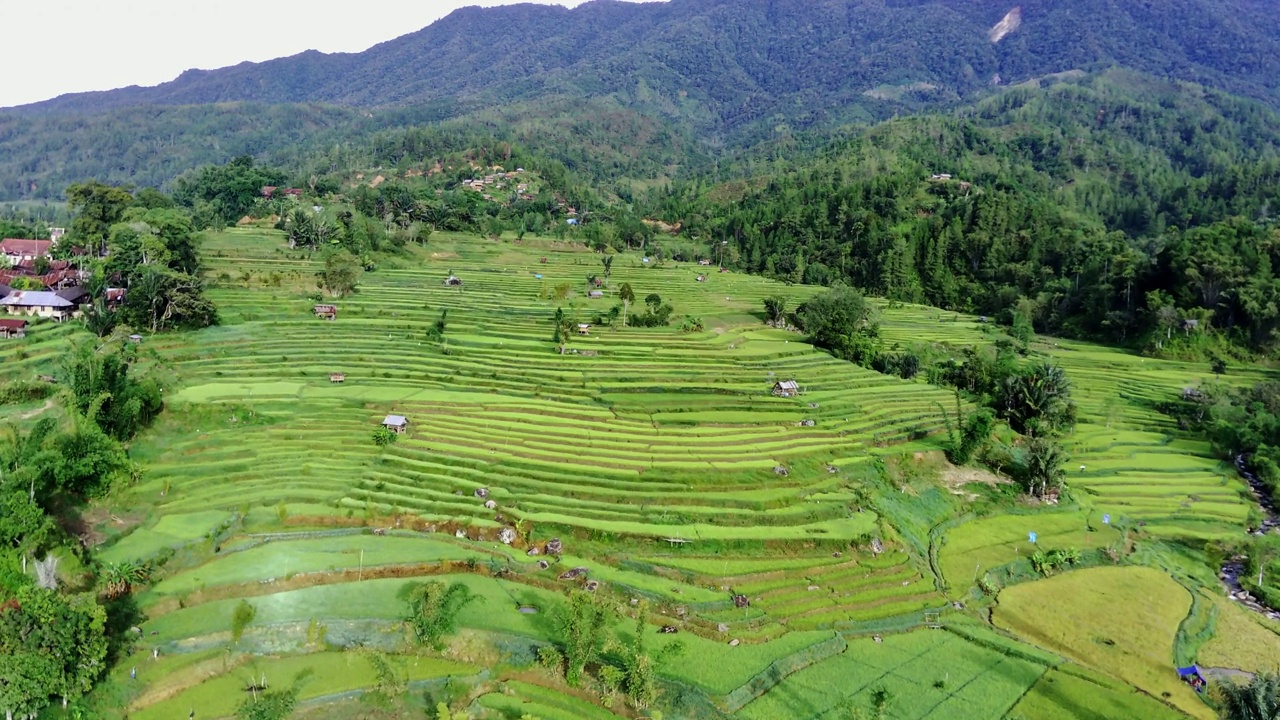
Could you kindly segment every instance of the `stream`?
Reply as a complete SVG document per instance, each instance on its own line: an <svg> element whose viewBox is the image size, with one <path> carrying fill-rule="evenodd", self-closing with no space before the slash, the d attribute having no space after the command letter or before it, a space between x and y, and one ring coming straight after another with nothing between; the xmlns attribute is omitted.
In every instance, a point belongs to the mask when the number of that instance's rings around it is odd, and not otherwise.
<svg viewBox="0 0 1280 720"><path fill-rule="evenodd" d="M1246 571L1246 557L1236 556L1227 559L1223 564L1219 576L1229 597L1244 607L1275 620L1280 620L1280 612L1263 604L1242 587L1240 579ZM1235 465L1239 473L1248 483L1256 500L1263 511L1264 518L1260 527L1252 534L1261 535L1276 531L1280 526L1280 515L1270 495L1260 480L1248 469L1245 456L1237 455L1235 459Z"/></svg>

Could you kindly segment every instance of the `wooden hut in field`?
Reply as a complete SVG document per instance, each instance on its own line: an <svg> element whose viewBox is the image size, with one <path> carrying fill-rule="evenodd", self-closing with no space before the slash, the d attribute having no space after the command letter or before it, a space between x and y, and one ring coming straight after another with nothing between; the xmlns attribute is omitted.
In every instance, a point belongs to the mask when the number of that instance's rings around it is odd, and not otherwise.
<svg viewBox="0 0 1280 720"><path fill-rule="evenodd" d="M460 287L463 285L463 281L455 275L451 274L445 279L444 284L445 286L454 287Z"/></svg>
<svg viewBox="0 0 1280 720"><path fill-rule="evenodd" d="M128 338L129 342L133 344L141 344L143 341L143 337L139 334L131 334Z"/></svg>
<svg viewBox="0 0 1280 720"><path fill-rule="evenodd" d="M341 384L345 382L345 373L330 373L329 378L331 383Z"/></svg>
<svg viewBox="0 0 1280 720"><path fill-rule="evenodd" d="M600 299L604 297L603 291L597 290L591 290L589 294L590 299Z"/></svg>
<svg viewBox="0 0 1280 720"><path fill-rule="evenodd" d="M26 328L28 324L27 320L9 319L0 319L0 338L6 339L15 338L21 338L25 337Z"/></svg>
<svg viewBox="0 0 1280 720"><path fill-rule="evenodd" d="M794 397L800 394L800 389L797 382L793 380L780 381L775 383L772 390L773 395L779 397Z"/></svg>
<svg viewBox="0 0 1280 720"><path fill-rule="evenodd" d="M319 318L332 321L336 319L338 311L337 307L335 305L325 304L314 305L313 311L314 315Z"/></svg>
<svg viewBox="0 0 1280 720"><path fill-rule="evenodd" d="M579 335L589 335L591 326L589 324L581 323L577 325L577 331Z"/></svg>
<svg viewBox="0 0 1280 720"><path fill-rule="evenodd" d="M392 414L387 416L382 423L382 426L399 434L403 434L407 431L408 421L406 417Z"/></svg>

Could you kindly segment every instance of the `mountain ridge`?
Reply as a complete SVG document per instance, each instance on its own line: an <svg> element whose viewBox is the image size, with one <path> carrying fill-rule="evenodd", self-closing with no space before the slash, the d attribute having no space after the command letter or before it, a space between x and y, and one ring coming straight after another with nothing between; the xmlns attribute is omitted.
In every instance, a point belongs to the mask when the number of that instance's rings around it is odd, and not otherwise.
<svg viewBox="0 0 1280 720"><path fill-rule="evenodd" d="M1280 17L1260 0L1008 0L673 0L661 4L595 0L572 8L533 4L461 8L430 25L358 53L305 53L215 70L188 70L167 84L68 95L0 112L1 198L54 197L58 186L92 175L111 182L165 184L186 169L247 153L276 163L347 142L358 143L380 130L450 121L483 125L496 116L514 122L532 115L543 128L570 128L579 114L618 112L631 118L617 127L656 122L674 146L693 141L708 155L750 148L798 133L826 133L843 125L863 125L899 115L959 107L991 94L993 89L1057 75L1122 67L1163 80L1193 82L1280 108ZM606 168L595 176L636 178L637 168L672 164L674 155ZM1017 7L1019 22L994 43L991 31ZM640 179L659 180L672 173L652 170ZM532 144L553 145L550 135ZM553 140L573 145L572 135Z"/></svg>
<svg viewBox="0 0 1280 720"><path fill-rule="evenodd" d="M658 92L667 105L688 98L705 107L710 117L693 119L694 126L711 129L731 128L798 101L833 110L877 86L922 83L938 86L945 98L965 97L998 80L1010 82L1098 63L1114 63L1211 85L1276 104L1280 101L1280 65L1268 32L1280 33L1280 22L1256 0L1170 0L1164 2L1093 0L957 0L672 0L663 4L594 0L572 8L534 4L461 8L426 27L355 53L326 53L310 50L291 56L214 70L189 70L161 85L66 95L2 112L37 113L92 112L145 104L178 105L230 102L313 102L363 108L386 108L455 99L464 108L560 93L589 97L614 96L625 102L644 103L644 88ZM994 44L987 34L1015 7L1021 8L1021 26Z"/></svg>

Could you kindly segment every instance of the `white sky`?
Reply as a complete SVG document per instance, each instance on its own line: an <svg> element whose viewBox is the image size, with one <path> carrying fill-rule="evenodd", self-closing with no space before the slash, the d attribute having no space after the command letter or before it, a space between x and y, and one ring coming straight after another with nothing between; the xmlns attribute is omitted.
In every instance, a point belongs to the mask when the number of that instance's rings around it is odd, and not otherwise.
<svg viewBox="0 0 1280 720"><path fill-rule="evenodd" d="M209 69L291 55L311 48L326 52L352 52L418 30L461 6L513 4L519 0L0 0L0 44L7 62L0 72L0 107L30 103L66 93L164 83L190 68ZM577 5L583 0L532 0L544 4Z"/></svg>

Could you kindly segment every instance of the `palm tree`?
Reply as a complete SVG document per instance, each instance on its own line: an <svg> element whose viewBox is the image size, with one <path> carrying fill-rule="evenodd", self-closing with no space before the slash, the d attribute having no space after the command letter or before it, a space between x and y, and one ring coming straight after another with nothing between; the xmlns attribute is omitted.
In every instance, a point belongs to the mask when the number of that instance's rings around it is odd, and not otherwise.
<svg viewBox="0 0 1280 720"><path fill-rule="evenodd" d="M1254 676L1248 684L1242 685L1231 682L1224 682L1217 687L1221 698L1220 717L1226 720L1280 720L1280 675L1272 673L1261 673Z"/></svg>
<svg viewBox="0 0 1280 720"><path fill-rule="evenodd" d="M132 591L134 584L145 582L149 574L145 566L133 562L125 561L124 562L108 564L103 569L102 578L105 598L112 599L122 597Z"/></svg>
<svg viewBox="0 0 1280 720"><path fill-rule="evenodd" d="M1047 497L1049 489L1061 487L1065 474L1064 467L1068 457L1060 445L1051 438L1033 437L1028 444L1026 464L1028 491L1034 494L1038 485L1040 497Z"/></svg>
<svg viewBox="0 0 1280 720"><path fill-rule="evenodd" d="M613 259L613 255L605 255L601 260L604 270L604 276L606 287L608 284L611 273L611 267Z"/></svg>

